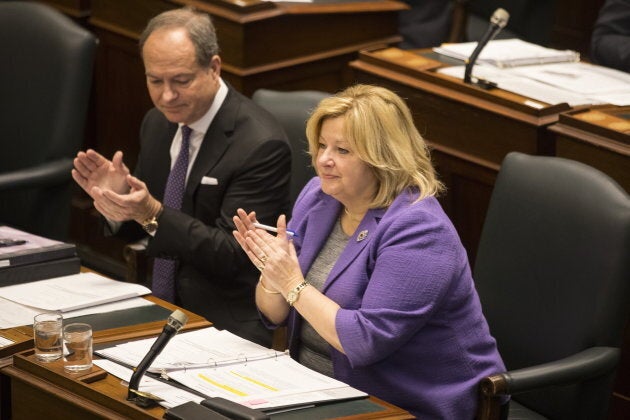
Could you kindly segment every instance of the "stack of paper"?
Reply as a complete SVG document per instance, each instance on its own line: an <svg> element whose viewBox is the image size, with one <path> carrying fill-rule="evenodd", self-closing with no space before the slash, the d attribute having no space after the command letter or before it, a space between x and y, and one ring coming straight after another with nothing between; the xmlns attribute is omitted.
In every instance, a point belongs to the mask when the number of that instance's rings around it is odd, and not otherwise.
<svg viewBox="0 0 630 420"><path fill-rule="evenodd" d="M80 273L73 275L43 280L17 285L0 287L0 329L32 324L34 314L46 311L57 311L62 312L65 318L95 313L106 312L154 304L139 297L150 293L150 289L138 284L128 283L112 280L94 273Z"/></svg>
<svg viewBox="0 0 630 420"><path fill-rule="evenodd" d="M473 70L473 77L481 78L495 83L498 88L516 93L529 98L549 104L566 103L571 106L608 103L614 105L622 106L630 104L630 74L596 65L579 62L529 66L501 69L491 66L476 66ZM463 78L465 69L463 65L438 69L439 73L445 74L459 79ZM536 102L530 101L531 105L535 106Z"/></svg>
<svg viewBox="0 0 630 420"><path fill-rule="evenodd" d="M576 62L580 60L580 53L570 50L559 50L544 47L518 39L505 39L491 41L484 47L477 59L477 64L490 64L500 68L514 67L526 65L565 62ZM465 61L471 56L478 43L476 42L468 42L466 43L451 43L443 44L439 47L434 48L434 51L440 54Z"/></svg>

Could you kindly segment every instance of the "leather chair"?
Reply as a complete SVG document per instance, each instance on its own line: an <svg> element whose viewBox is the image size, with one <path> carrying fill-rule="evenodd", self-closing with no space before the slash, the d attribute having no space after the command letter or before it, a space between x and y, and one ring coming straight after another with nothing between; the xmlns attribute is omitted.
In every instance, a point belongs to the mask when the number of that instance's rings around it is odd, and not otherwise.
<svg viewBox="0 0 630 420"><path fill-rule="evenodd" d="M316 174L312 167L305 133L306 123L310 114L322 99L331 95L325 92L308 90L284 92L266 89L260 89L253 93L252 100L273 114L283 127L290 141L292 149L292 159L290 201L292 206L304 185Z"/></svg>
<svg viewBox="0 0 630 420"><path fill-rule="evenodd" d="M630 196L615 181L599 171L581 163L557 157L530 156L512 151L503 161L491 198L480 241L474 272L476 285L488 323L508 370L484 379L480 386L479 419L498 418L501 399L511 394L510 418L527 419L605 419L621 345L622 333L627 321L630 304Z"/></svg>
<svg viewBox="0 0 630 420"><path fill-rule="evenodd" d="M0 55L3 59L0 68L0 171L0 223L54 239L65 240L68 234L72 180L71 175L72 161L82 144L92 77L92 69L97 40L92 34L49 6L28 2L0 2Z"/></svg>
<svg viewBox="0 0 630 420"><path fill-rule="evenodd" d="M311 113L322 99L329 97L329 93L311 90L291 91L286 92L266 89L258 89L252 96L253 101L273 114L283 127L289 139L292 150L292 161L290 195L291 208L305 184L314 176L315 172L311 164L311 158L308 152L308 144L305 133L306 123ZM287 348L286 326L274 330L272 348L281 351ZM290 219L290 213L286 216Z"/></svg>

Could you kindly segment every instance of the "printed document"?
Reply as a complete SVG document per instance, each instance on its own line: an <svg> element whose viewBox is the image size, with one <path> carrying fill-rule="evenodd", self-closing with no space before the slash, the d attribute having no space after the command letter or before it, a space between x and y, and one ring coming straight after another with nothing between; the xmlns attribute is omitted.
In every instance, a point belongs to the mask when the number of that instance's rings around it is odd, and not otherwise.
<svg viewBox="0 0 630 420"><path fill-rule="evenodd" d="M559 50L544 47L518 39L502 39L490 41L481 52L477 59L477 64L489 64L501 68L506 68L527 65L562 62L575 62L579 61L580 57L579 53L569 50ZM469 58L477 46L478 42L467 42L463 43L447 43L432 49L437 53L465 61Z"/></svg>
<svg viewBox="0 0 630 420"><path fill-rule="evenodd" d="M203 367L221 364L242 362L275 356L277 352L242 338L225 330L219 330L213 327L181 333L172 338L164 349L156 358L147 371L154 372L168 371L193 367ZM96 351L101 356L131 367L137 366L149 350L157 338L149 338L124 343Z"/></svg>
<svg viewBox="0 0 630 420"><path fill-rule="evenodd" d="M0 329L10 328L32 324L35 315L42 312L42 310L18 304L0 297ZM99 305L63 313L63 318L66 319L87 315L105 313L145 306L155 305L154 303L143 298L138 297L120 301Z"/></svg>
<svg viewBox="0 0 630 420"><path fill-rule="evenodd" d="M56 311L65 312L150 294L150 290L142 285L117 281L89 272L9 286L0 287L0 297L19 304L47 311Z"/></svg>
<svg viewBox="0 0 630 420"><path fill-rule="evenodd" d="M148 370L154 372L161 372L161 376L177 382L208 397L222 397L253 408L267 409L317 403L327 401L368 397L367 394L333 378L323 375L304 366L293 360L288 353L274 351L237 336L225 330L219 330L212 327L177 335L173 337ZM96 351L97 355L104 357L114 362L121 362L129 368L137 366L149 350L155 339L145 339L118 345ZM141 382L140 391L145 391Z"/></svg>

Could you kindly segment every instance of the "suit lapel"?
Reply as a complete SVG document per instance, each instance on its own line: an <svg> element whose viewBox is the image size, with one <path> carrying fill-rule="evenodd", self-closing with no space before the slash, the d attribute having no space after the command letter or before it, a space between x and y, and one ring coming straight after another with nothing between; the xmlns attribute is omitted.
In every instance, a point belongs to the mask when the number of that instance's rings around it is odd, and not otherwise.
<svg viewBox="0 0 630 420"><path fill-rule="evenodd" d="M187 185L183 204L183 208L191 212L193 208L193 197L194 193L199 186L201 182L202 177L210 172L214 166L218 163L230 145L230 141L229 134L233 132L239 107L239 100L230 88L224 102L209 126L201 146L190 173Z"/></svg>

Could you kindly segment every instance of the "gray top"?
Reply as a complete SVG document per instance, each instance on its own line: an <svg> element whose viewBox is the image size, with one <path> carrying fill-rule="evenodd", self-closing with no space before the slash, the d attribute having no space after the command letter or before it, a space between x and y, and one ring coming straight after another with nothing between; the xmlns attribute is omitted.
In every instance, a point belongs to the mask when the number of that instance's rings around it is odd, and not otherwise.
<svg viewBox="0 0 630 420"><path fill-rule="evenodd" d="M331 347L313 328L310 323L304 320L300 335L300 342L298 359L300 363L316 371L331 377L333 377L333 368L330 355ZM306 281L312 286L321 291L325 281L340 255L346 246L350 237L343 232L340 222L339 220L335 225L327 241L322 248L306 276Z"/></svg>

